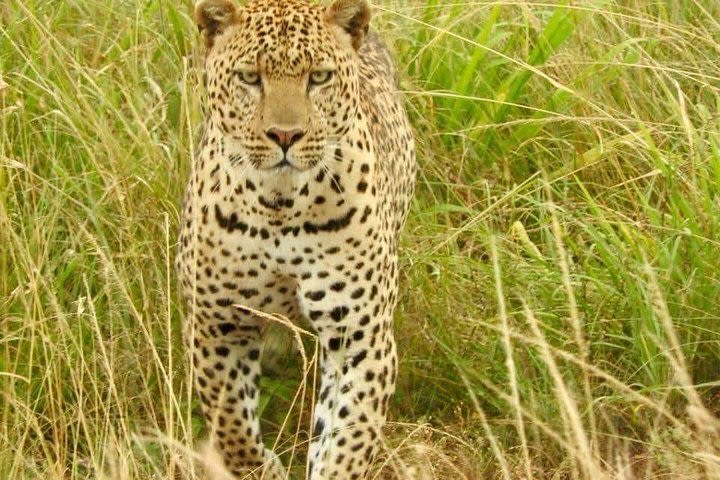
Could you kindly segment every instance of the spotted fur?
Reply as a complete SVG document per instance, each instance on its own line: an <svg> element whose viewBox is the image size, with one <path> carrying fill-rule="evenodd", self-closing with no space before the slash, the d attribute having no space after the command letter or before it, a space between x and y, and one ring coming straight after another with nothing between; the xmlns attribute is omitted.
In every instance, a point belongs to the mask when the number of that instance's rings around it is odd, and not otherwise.
<svg viewBox="0 0 720 480"><path fill-rule="evenodd" d="M262 332L266 321L252 310L308 319L322 344L321 381L314 417L307 472L310 479L364 479L375 455L397 376L397 358L391 323L398 293L398 236L408 212L416 170L413 136L396 89L395 73L388 52L375 35L367 32L371 12L365 0L339 0L327 8L300 0L255 0L241 7L230 0L202 0L196 7L196 20L207 45L206 68L208 108L203 133L186 194L177 260L182 289L188 304L188 336L196 382L215 448L221 453L230 472L240 477L255 469L257 478L286 478L278 458L263 445L257 412Z"/></svg>

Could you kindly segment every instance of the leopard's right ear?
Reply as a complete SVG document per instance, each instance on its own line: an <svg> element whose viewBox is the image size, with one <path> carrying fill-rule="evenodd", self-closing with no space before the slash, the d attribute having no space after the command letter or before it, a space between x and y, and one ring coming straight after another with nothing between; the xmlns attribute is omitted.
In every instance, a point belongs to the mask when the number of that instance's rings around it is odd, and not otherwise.
<svg viewBox="0 0 720 480"><path fill-rule="evenodd" d="M208 49L213 46L215 38L227 30L227 28L239 22L239 8L237 4L234 0L200 0L196 3L195 10L195 20L199 30L203 36L206 45Z"/></svg>

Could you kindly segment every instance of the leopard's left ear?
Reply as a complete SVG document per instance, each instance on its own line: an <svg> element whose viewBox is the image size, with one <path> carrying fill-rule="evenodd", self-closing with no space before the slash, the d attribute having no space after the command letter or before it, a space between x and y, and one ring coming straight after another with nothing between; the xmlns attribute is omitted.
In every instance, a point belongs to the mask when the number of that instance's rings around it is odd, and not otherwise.
<svg viewBox="0 0 720 480"><path fill-rule="evenodd" d="M233 0L200 0L196 3L195 10L195 20L199 30L203 36L208 49L212 47L216 36L218 36L231 26L239 22L239 11L238 4Z"/></svg>
<svg viewBox="0 0 720 480"><path fill-rule="evenodd" d="M360 48L367 34L372 13L369 3L365 0L337 0L326 10L326 18L332 23L337 25L350 35L352 45L356 50Z"/></svg>

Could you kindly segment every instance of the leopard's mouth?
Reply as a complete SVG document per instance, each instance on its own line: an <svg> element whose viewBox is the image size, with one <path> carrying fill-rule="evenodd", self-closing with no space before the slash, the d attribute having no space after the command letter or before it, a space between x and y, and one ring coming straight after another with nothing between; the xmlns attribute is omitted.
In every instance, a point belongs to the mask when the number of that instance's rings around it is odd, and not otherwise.
<svg viewBox="0 0 720 480"><path fill-rule="evenodd" d="M283 160L274 165L267 168L269 170L281 170L290 168L291 169L296 169L296 167L290 163L287 159L288 158L283 158Z"/></svg>
<svg viewBox="0 0 720 480"><path fill-rule="evenodd" d="M302 169L293 161L290 160L287 155L284 155L279 159L273 156L271 158L263 157L254 158L250 161L253 167L259 170L267 172L278 172L296 170L301 171Z"/></svg>
<svg viewBox="0 0 720 480"><path fill-rule="evenodd" d="M299 161L297 159L291 158L287 155L284 155L280 161L268 166L264 166L256 165L259 169L270 172L275 172L296 171L300 172L309 170L316 166L321 159L313 157Z"/></svg>

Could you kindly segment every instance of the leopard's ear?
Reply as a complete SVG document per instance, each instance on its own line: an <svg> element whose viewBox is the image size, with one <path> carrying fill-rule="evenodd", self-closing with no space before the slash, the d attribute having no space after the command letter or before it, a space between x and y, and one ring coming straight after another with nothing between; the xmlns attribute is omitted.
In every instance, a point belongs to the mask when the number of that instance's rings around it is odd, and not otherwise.
<svg viewBox="0 0 720 480"><path fill-rule="evenodd" d="M200 0L196 3L195 10L195 20L199 30L203 36L207 48L211 48L216 37L221 34L229 27L239 22L239 8L237 3L233 0Z"/></svg>
<svg viewBox="0 0 720 480"><path fill-rule="evenodd" d="M346 33L350 35L352 45L356 50L360 48L368 32L370 20L372 15L371 8L367 0L337 0L326 10L326 17L330 22L335 24L342 28Z"/></svg>

